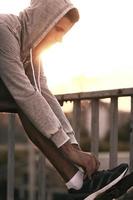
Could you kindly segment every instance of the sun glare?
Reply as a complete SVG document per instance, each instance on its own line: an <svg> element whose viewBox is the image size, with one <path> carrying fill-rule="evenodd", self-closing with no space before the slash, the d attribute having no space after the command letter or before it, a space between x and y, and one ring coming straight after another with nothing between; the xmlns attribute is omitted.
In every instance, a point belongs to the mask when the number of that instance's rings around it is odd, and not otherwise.
<svg viewBox="0 0 133 200"><path fill-rule="evenodd" d="M133 61L132 57L133 53L133 27L131 26L133 19L133 0L114 0L110 1L104 0L98 1L100 0L89 1L73 0L76 4L80 11L80 21L74 26L70 32L64 39L63 43L59 47L49 51L49 56L44 58L44 66L47 72L50 86L56 93L61 93L63 89L65 92L98 90L103 89L110 89L122 87L132 87L133 84L133 80L131 76L133 72ZM83 77L86 79L83 82ZM82 77L82 80L78 77Z"/></svg>
<svg viewBox="0 0 133 200"><path fill-rule="evenodd" d="M49 86L54 93L63 93L107 89L111 89L121 87L132 87L133 83L132 75L133 71L133 25L132 27L133 19L133 0L113 0L109 1L105 0L95 0L91 1L85 0L84 1L78 0L72 0L78 8L80 13L80 20L64 38L62 44L55 45L50 49L42 54L42 57L44 65L44 70L48 79ZM30 0L25 0L21 1L15 0L0 0L0 13L17 13L25 7L29 5Z"/></svg>

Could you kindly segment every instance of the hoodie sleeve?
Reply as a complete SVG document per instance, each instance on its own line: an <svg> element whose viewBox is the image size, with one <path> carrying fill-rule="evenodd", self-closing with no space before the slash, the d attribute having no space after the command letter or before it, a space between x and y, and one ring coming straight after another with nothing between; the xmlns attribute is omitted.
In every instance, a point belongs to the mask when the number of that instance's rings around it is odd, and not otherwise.
<svg viewBox="0 0 133 200"><path fill-rule="evenodd" d="M0 77L9 91L15 101L20 108L28 118L31 122L37 129L41 133L45 136L50 139L55 143L57 147L59 147L64 143L70 139L63 129L61 124L60 122L47 102L40 92L40 91L34 88L29 79L25 73L24 67L22 61L21 63L20 54L20 49L18 41L16 39L12 33L7 27L8 26L0 25Z"/></svg>
<svg viewBox="0 0 133 200"><path fill-rule="evenodd" d="M44 97L51 107L53 111L61 123L64 131L66 132L70 139L71 143L78 144L77 139L76 141L74 130L73 130L71 125L70 124L70 123L63 112L59 103L56 98L51 92L48 87L46 77L44 74L44 72L43 67L41 62L40 77L41 92L43 96Z"/></svg>

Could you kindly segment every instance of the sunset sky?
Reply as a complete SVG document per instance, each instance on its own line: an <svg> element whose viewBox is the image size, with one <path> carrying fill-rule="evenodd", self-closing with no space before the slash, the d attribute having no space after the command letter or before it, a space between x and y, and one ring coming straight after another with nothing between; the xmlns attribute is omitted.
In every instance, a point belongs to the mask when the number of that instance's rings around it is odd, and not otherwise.
<svg viewBox="0 0 133 200"><path fill-rule="evenodd" d="M54 93L65 93L96 90L100 90L127 87L132 87L133 85L133 21L133 0L72 0L78 8L80 12L81 19L65 37L63 43L54 46L46 52L43 53L43 57L45 72L47 76L49 86ZM30 0L24 0L20 1L16 0L0 0L0 13L17 13L29 4Z"/></svg>

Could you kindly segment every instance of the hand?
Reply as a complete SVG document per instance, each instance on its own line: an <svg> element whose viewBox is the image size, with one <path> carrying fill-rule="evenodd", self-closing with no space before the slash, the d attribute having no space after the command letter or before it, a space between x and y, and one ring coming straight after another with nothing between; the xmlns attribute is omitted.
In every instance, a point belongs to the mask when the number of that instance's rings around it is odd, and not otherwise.
<svg viewBox="0 0 133 200"><path fill-rule="evenodd" d="M85 170L85 174L84 178L86 178L86 176L90 176L89 177L95 172L99 169L100 165L100 162L97 158L93 153L84 152L84 153L89 154L90 158L90 164L91 162L90 166L88 161L88 166L86 163L86 167L87 166Z"/></svg>
<svg viewBox="0 0 133 200"><path fill-rule="evenodd" d="M71 159L72 160L78 165L82 167L84 169L86 176L89 176L90 177L93 173L97 171L100 165L100 162L99 161L94 154L86 152L79 150L81 151L77 150L73 150L75 151L70 155Z"/></svg>
<svg viewBox="0 0 133 200"><path fill-rule="evenodd" d="M60 148L62 152L63 152L65 156L75 164L83 168L85 172L88 175L86 176L90 176L96 171L97 171L100 165L100 163L94 154L82 151L80 148L81 147L71 145L70 142L65 143L61 148Z"/></svg>

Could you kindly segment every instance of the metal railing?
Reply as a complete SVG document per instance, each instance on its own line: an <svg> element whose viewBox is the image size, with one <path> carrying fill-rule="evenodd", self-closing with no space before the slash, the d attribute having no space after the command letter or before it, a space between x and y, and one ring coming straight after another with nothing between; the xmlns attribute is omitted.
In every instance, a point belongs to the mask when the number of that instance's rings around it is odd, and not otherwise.
<svg viewBox="0 0 133 200"><path fill-rule="evenodd" d="M94 154L98 156L99 152L99 101L102 99L109 98L110 100L110 141L109 164L110 168L111 168L117 165L118 157L118 98L123 97L129 97L131 98L130 105L130 133L130 139L129 143L130 147L129 157L130 171L132 171L133 169L133 88L126 88L122 89L118 89L110 90L97 91L87 92L68 94L58 95L56 96L61 105L63 105L63 102L68 101L73 101L74 105L73 110L74 126L76 134L80 134L80 126L81 110L81 106L80 102L83 100L90 100L91 102L91 133L94 133L91 137L91 152L96 153ZM78 135L78 139L82 136Z"/></svg>
<svg viewBox="0 0 133 200"><path fill-rule="evenodd" d="M129 143L130 147L130 153L129 151L130 156L129 161L131 172L133 169L133 88L128 88L124 89L120 89L110 90L91 92L77 93L67 94L55 95L62 106L64 102L71 101L73 102L73 120L74 122L73 127L77 135L78 140L80 141L80 137L83 137L80 134L81 109L81 100L91 100L91 132L94 134L91 138L91 151L95 153L98 157L99 153L99 100L106 98L110 98L110 141L109 164L111 168L117 165L118 155L118 102L118 98L122 97L127 96L131 98L130 107L131 105L130 118L130 139ZM8 169L7 178L7 200L14 200L14 185L15 179L14 174L15 166L15 133L14 135L15 127L15 114L9 114L8 138L8 164L7 171ZM31 166L30 171L30 176L31 178L29 182L30 186L30 191L29 200L33 200L34 198L33 192L34 186L34 181L32 177L34 173L32 169L34 160L32 158L33 150L32 148L29 150L30 154L30 158L29 167ZM17 112L16 108L12 101L8 102L4 101L3 103L0 98L0 112L4 112L15 113ZM39 186L39 200L45 200L45 194L44 190L45 186L45 177L40 179ZM43 167L44 165L44 158L40 154L40 172L41 176L44 174L45 170Z"/></svg>

